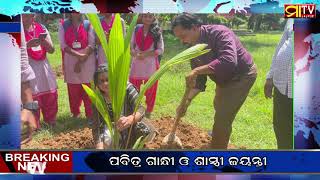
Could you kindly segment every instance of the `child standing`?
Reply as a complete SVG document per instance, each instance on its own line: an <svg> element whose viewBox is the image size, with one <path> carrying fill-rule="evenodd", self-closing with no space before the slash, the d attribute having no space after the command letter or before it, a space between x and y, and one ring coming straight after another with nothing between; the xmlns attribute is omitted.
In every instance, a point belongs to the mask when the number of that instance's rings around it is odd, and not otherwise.
<svg viewBox="0 0 320 180"><path fill-rule="evenodd" d="M140 90L140 86L148 81L149 78L155 73L159 66L158 56L162 54L164 50L164 46L162 34L157 21L153 14L148 13L142 15L142 23L144 24L137 25L136 29L131 41L131 45L132 63L130 77L130 82L134 85ZM156 97L158 82L156 82L152 87L147 90L145 94L147 107L146 113L146 117L149 118L154 107Z"/></svg>
<svg viewBox="0 0 320 180"><path fill-rule="evenodd" d="M37 128L40 128L40 110L43 115L44 121L48 123L49 125L54 126L56 122L56 116L58 109L58 105L57 101L58 97L56 79L56 77L49 63L46 55L48 53L52 54L54 51L54 49L49 32L45 26L34 21L34 14L24 14L22 18L23 19L24 33L27 44L27 51L28 55L29 63L33 70L35 74L35 79L31 80L30 83L33 93L33 100L38 101L39 109L35 114L37 124Z"/></svg>
<svg viewBox="0 0 320 180"><path fill-rule="evenodd" d="M94 32L88 21L83 19L82 15L78 13L70 13L68 19L60 23L59 30L59 36L61 48L63 52L63 67L65 82L67 83L69 99L70 109L74 117L79 117L80 113L80 108L82 101L84 102L86 118L90 119L92 115L91 103L89 98L83 89L81 84L85 84L89 86L96 68L96 61L95 56L93 52L95 45L95 39Z"/></svg>
<svg viewBox="0 0 320 180"><path fill-rule="evenodd" d="M153 126L146 122L143 117L145 113L143 106L139 106L138 110L134 115L134 109L136 105L136 100L138 96L138 92L134 86L130 83L128 83L127 86L125 99L121 117L114 126L121 132L121 140L120 145L123 149L126 145L127 140L130 126L135 125L132 129L132 135L130 139L129 147L132 147L133 143L141 136L148 137L150 142L154 138L155 134L155 130ZM99 113L95 107L93 109L93 127L92 131L96 147L98 149L110 148L112 142L110 132L107 127L102 117ZM99 66L98 70L94 73L94 82L95 86L99 89L103 96L107 104L107 109L111 120L113 116L111 100L109 92L108 75L108 70L107 66L103 64Z"/></svg>

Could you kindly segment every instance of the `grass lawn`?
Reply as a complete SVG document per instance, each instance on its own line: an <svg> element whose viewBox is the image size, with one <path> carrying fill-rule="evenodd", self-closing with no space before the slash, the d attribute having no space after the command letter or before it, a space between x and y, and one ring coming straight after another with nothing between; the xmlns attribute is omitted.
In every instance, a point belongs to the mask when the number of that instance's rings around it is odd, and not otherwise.
<svg viewBox="0 0 320 180"><path fill-rule="evenodd" d="M246 36L240 37L241 41L253 56L254 60L258 67L258 77L245 103L236 117L233 128L231 139L232 144L239 146L243 146L249 149L276 149L276 142L272 124L272 100L265 100L263 90L266 74L271 64L271 59L281 35L280 33L269 34L258 34L255 36ZM184 77L190 70L189 64L186 63L172 69L163 76L159 83L159 87L158 91L156 104L153 117L155 119L165 116L175 116L175 110L179 103L184 91ZM212 81L208 80L206 92L202 93L195 98L183 120L209 131L212 128L214 112L213 107L213 101L215 85ZM58 122L57 127L53 129L49 129L45 127L36 134L34 139L40 141L44 138L55 136L58 132L66 132L72 129L76 129L86 125L86 120L83 118L81 120L69 118L71 115L69 109L68 97L65 83L59 77L58 81L59 91L59 105ZM185 49L176 38L170 34L166 34L164 39L165 41L165 53L161 59L164 61L172 57L177 53ZM56 50L54 54L48 56L50 63L55 70L61 64L61 55L57 38L57 33L51 33L51 37L54 42ZM84 116L83 107L82 109L82 118Z"/></svg>

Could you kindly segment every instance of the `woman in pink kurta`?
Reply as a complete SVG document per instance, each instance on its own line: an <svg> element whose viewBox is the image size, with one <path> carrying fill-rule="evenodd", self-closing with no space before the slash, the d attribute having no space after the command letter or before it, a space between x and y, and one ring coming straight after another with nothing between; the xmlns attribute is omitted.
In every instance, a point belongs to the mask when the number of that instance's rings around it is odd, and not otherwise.
<svg viewBox="0 0 320 180"><path fill-rule="evenodd" d="M90 119L92 116L91 102L85 91L84 91L81 84L85 84L89 86L96 68L96 60L95 55L93 52L95 45L95 37L94 32L91 26L87 20L83 20L82 14L76 13L71 13L69 18L61 22L59 28L59 34L60 44L63 54L63 64L64 78L68 88L69 101L71 113L73 114L73 117L79 117L80 113L80 108L82 101L84 102L86 117Z"/></svg>
<svg viewBox="0 0 320 180"><path fill-rule="evenodd" d="M130 82L140 89L141 84L146 83L151 76L155 73L159 66L158 56L162 54L164 50L164 46L162 34L157 22L153 14L148 13L142 15L142 24L136 26L131 42L131 47L132 61L130 77ZM145 95L146 97L147 110L146 111L146 117L150 117L151 113L153 110L155 102L157 90L158 82L156 82L152 87L147 90Z"/></svg>
<svg viewBox="0 0 320 180"><path fill-rule="evenodd" d="M33 99L37 101L39 105L39 109L36 114L37 128L40 128L40 111L42 112L45 123L46 122L50 125L54 126L56 121L56 116L58 109L58 105L57 100L58 96L57 91L56 77L48 61L47 57L47 53L53 53L54 49L49 32L43 25L38 23L34 21L34 14L24 14L23 19L24 33L27 44L27 51L28 55L29 63L33 70L35 74L35 79L31 80L30 83L33 93Z"/></svg>
<svg viewBox="0 0 320 180"><path fill-rule="evenodd" d="M108 40L110 32L111 29L114 21L115 15L112 13L103 13L101 19L100 19L102 27L106 35L107 39ZM102 64L107 64L106 56L100 42L98 37L96 37L96 43L98 46L97 52L98 66ZM124 35L125 33L125 24L123 19L121 19L123 30Z"/></svg>

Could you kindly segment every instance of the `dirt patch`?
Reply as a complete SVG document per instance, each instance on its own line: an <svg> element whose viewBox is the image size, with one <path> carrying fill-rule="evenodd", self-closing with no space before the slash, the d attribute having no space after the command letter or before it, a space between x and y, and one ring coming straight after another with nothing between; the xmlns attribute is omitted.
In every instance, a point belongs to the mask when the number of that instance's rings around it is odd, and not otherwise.
<svg viewBox="0 0 320 180"><path fill-rule="evenodd" d="M86 127L86 128L75 130L65 133L61 133L52 138L48 139L44 139L39 142L33 140L21 146L22 149L90 149L94 148L92 133L91 129Z"/></svg>
<svg viewBox="0 0 320 180"><path fill-rule="evenodd" d="M211 141L211 137L209 136L207 132L192 125L182 122L178 126L176 134L180 139L183 145L184 150L185 149L205 149ZM152 121L152 123L157 129L159 133L155 138L153 142L146 145L147 149L160 149L162 144L162 141L165 136L170 133L171 130L174 123L174 118L168 117L166 117L159 120Z"/></svg>
<svg viewBox="0 0 320 180"><path fill-rule="evenodd" d="M183 149L209 149L209 146L212 138L209 136L208 132L185 122L180 122L179 126L178 126L176 134L180 139L182 143L183 147ZM151 121L152 123L157 129L159 133L155 138L152 143L146 144L146 148L151 149L161 149L162 141L165 136L169 134L171 130L174 123L174 118L170 117L165 117L158 120ZM229 149L237 149L237 147L229 143L228 148ZM241 149L245 149L243 146Z"/></svg>
<svg viewBox="0 0 320 180"><path fill-rule="evenodd" d="M86 127L86 128L71 131L66 133L62 133L50 139L45 139L40 142L32 141L22 146L23 149L90 149L94 147L91 129ZM208 149L211 139L211 138L206 131L181 121L177 131L177 136L181 139L184 149ZM150 121L155 127L159 133L151 143L146 144L146 149L161 149L162 140L170 131L174 122L174 119L170 117L166 117L158 120L154 120ZM235 149L236 147L232 145L229 145L228 149Z"/></svg>

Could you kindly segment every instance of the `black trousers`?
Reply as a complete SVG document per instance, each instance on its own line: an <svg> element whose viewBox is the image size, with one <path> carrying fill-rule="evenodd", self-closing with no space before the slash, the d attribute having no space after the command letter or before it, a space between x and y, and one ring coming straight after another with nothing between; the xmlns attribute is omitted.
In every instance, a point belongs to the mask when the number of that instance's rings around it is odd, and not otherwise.
<svg viewBox="0 0 320 180"><path fill-rule="evenodd" d="M293 99L289 98L285 95L281 94L277 88L275 86L274 90L274 94L273 101L274 104L273 109L273 123L274 131L276 136L278 149L293 149Z"/></svg>

